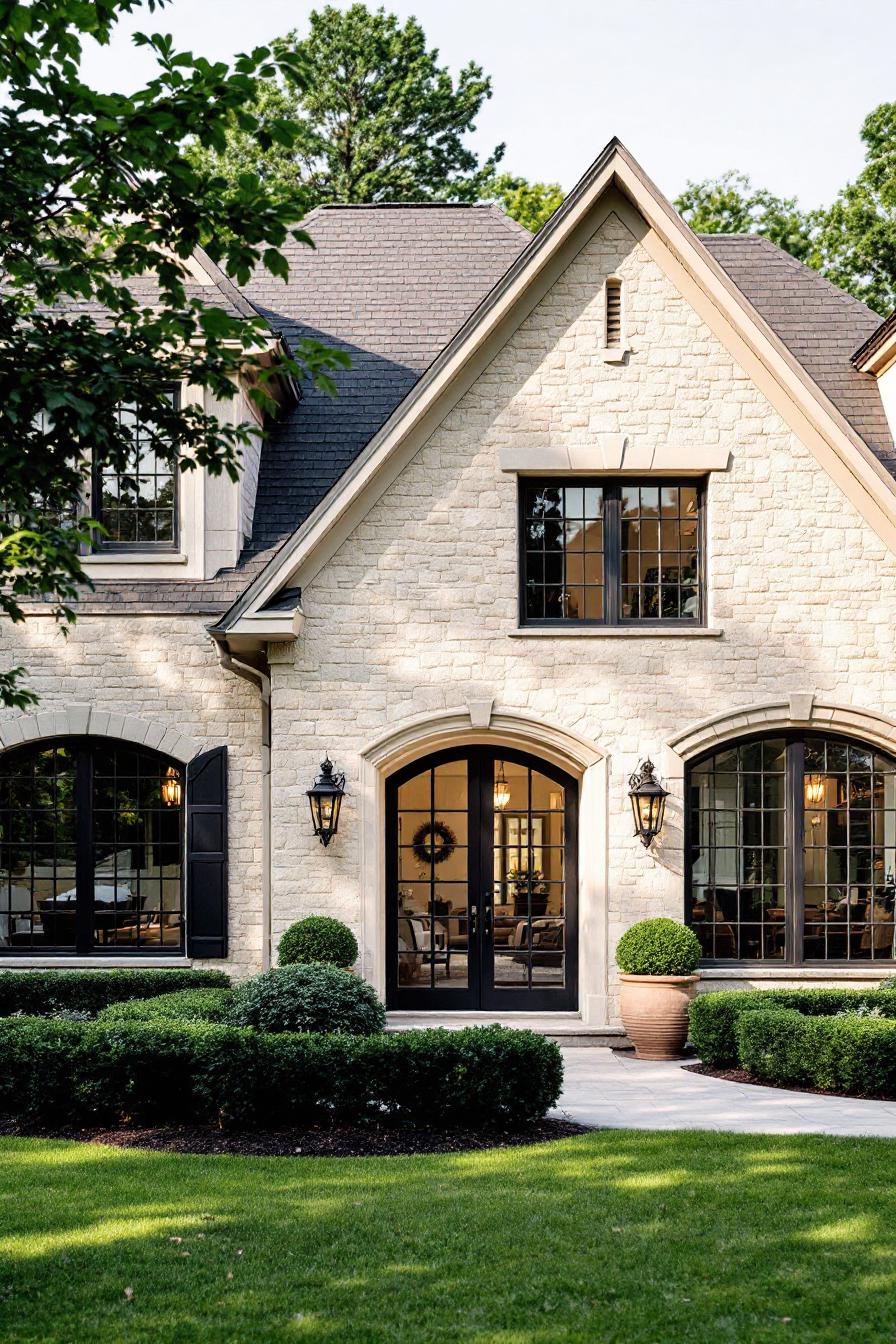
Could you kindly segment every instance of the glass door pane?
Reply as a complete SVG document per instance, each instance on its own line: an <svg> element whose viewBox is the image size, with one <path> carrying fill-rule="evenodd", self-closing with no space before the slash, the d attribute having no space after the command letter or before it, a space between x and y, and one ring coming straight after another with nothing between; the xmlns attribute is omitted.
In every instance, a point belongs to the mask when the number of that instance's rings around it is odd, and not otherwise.
<svg viewBox="0 0 896 1344"><path fill-rule="evenodd" d="M398 787L394 842L397 846L396 887L390 894L396 909L394 944L390 951L399 989L467 991L469 983L469 765L465 758L423 769Z"/></svg>
<svg viewBox="0 0 896 1344"><path fill-rule="evenodd" d="M489 793L493 806L493 872L494 894L493 925L493 979L495 992L566 986L566 789L528 764L498 758L494 760Z"/></svg>

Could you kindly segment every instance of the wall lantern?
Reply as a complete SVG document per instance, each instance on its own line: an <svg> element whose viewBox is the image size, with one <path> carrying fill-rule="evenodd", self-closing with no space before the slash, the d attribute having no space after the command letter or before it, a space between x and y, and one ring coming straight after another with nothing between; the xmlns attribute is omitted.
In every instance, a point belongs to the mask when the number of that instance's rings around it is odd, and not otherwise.
<svg viewBox="0 0 896 1344"><path fill-rule="evenodd" d="M166 807L179 807L182 799L182 786L179 771L174 767L168 767L162 780L160 788L162 801Z"/></svg>
<svg viewBox="0 0 896 1344"><path fill-rule="evenodd" d="M635 835L639 837L645 847L649 847L654 838L659 834L663 824L665 804L668 793L657 780L653 763L648 759L643 761L635 772L629 777L629 796L631 801L635 824Z"/></svg>
<svg viewBox="0 0 896 1344"><path fill-rule="evenodd" d="M495 781L493 801L495 811L502 811L506 808L511 798L511 789L505 775L504 764L502 760L499 765L497 777Z"/></svg>
<svg viewBox="0 0 896 1344"><path fill-rule="evenodd" d="M824 806L826 793L825 780L822 776L811 775L806 777L805 784L805 802L808 809Z"/></svg>
<svg viewBox="0 0 896 1344"><path fill-rule="evenodd" d="M326 847L337 832L341 802L344 795L345 774L334 774L334 765L327 756L321 764L320 772L312 787L307 792L311 810L315 835L319 837L322 844Z"/></svg>

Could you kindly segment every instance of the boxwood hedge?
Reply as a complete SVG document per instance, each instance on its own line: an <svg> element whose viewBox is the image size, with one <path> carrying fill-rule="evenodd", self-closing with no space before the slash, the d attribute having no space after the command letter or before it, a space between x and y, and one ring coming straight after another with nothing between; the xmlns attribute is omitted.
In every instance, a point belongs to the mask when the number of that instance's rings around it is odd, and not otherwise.
<svg viewBox="0 0 896 1344"><path fill-rule="evenodd" d="M896 993L891 989L859 990L829 989L781 990L743 990L712 992L697 995L690 1005L690 1038L702 1062L714 1067L736 1064L738 1060L736 1026L742 1014L771 1009L785 1009L808 1018L827 1018L837 1014L859 1011L872 1011L884 1018L896 1018Z"/></svg>
<svg viewBox="0 0 896 1344"><path fill-rule="evenodd" d="M162 969L96 970L0 971L0 1018L21 1012L28 1015L50 1015L64 1010L95 1014L111 1003L132 999L143 999L187 989L228 988L230 980L223 972L182 968Z"/></svg>
<svg viewBox="0 0 896 1344"><path fill-rule="evenodd" d="M776 1084L807 1085L838 1093L860 1096L896 1096L896 1022L892 1017L861 1015L853 1013L831 1016L810 1016L787 1008L771 1007L745 1012L736 1019L734 1028L740 1065L761 1080Z"/></svg>
<svg viewBox="0 0 896 1344"><path fill-rule="evenodd" d="M453 1031L432 1029L368 1036L329 1034L272 1034L207 1022L84 1022L22 1017L0 1020L0 1114L25 1126L64 1124L201 1122L244 1127L286 1127L328 1117L342 1119L391 1116L415 1124L489 1126L526 1124L540 1117L557 1100L562 1082L562 1061L558 1046L533 1032L490 1026Z"/></svg>
<svg viewBox="0 0 896 1344"><path fill-rule="evenodd" d="M231 1011L234 998L232 989L185 989L160 995L150 999L137 999L111 1004L98 1014L97 1020L103 1024L134 1021L155 1021L160 1020L226 1022Z"/></svg>

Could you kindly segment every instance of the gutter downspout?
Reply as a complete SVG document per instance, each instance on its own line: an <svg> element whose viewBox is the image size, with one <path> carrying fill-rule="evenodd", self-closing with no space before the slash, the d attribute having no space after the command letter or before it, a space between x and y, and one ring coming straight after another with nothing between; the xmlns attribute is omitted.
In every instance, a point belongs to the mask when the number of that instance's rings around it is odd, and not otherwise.
<svg viewBox="0 0 896 1344"><path fill-rule="evenodd" d="M272 921L271 898L272 885L271 862L271 683L269 675L233 656L226 639L212 632L221 667L255 686L260 695L261 715L262 815L262 969L270 969L272 956Z"/></svg>

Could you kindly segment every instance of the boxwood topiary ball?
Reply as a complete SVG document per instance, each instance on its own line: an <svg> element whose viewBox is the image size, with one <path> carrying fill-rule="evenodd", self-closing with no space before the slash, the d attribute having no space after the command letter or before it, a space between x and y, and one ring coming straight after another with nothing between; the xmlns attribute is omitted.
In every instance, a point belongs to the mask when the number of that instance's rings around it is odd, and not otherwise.
<svg viewBox="0 0 896 1344"><path fill-rule="evenodd" d="M311 916L290 925L281 936L278 952L279 966L296 964L325 963L346 969L353 965L358 955L358 944L352 932L341 920L325 916Z"/></svg>
<svg viewBox="0 0 896 1344"><path fill-rule="evenodd" d="M697 968L701 954L700 944L692 929L670 918L655 918L641 921L635 924L622 935L616 947L616 963L624 974L652 976L672 976L693 974Z"/></svg>
<svg viewBox="0 0 896 1344"><path fill-rule="evenodd" d="M358 1035L372 1035L382 1031L385 1024L385 1011L372 986L358 977L329 965L318 963L277 967L250 979L235 987L233 1005L229 1020L233 1025L251 1027L263 1032L339 1032Z"/></svg>

